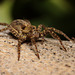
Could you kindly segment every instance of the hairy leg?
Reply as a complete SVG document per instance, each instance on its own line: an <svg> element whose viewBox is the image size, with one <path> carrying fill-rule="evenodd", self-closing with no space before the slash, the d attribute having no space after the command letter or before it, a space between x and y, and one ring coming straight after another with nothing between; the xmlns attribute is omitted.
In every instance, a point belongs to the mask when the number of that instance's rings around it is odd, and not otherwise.
<svg viewBox="0 0 75 75"><path fill-rule="evenodd" d="M40 59L38 51L35 40L32 38L31 40L32 44L34 44L36 49L36 53L35 54L38 58L39 59Z"/></svg>
<svg viewBox="0 0 75 75"><path fill-rule="evenodd" d="M8 28L8 27L1 29L0 32L2 32L9 29Z"/></svg>
<svg viewBox="0 0 75 75"><path fill-rule="evenodd" d="M0 23L0 25L7 26L7 27L4 28L0 30L0 32L2 32L9 29L8 26L9 25L6 23ZM1 35L0 34L0 36L1 36Z"/></svg>
<svg viewBox="0 0 75 75"><path fill-rule="evenodd" d="M65 51L67 51L62 42L59 36L55 33L54 32L54 31L49 30L48 32L50 33L53 38L58 39L60 43L64 50Z"/></svg>
<svg viewBox="0 0 75 75"><path fill-rule="evenodd" d="M46 41L44 37L45 33L46 34L44 29L42 32L42 28L46 29L44 28L46 28L44 25L40 24L37 29L39 33L41 38L42 38L42 45L44 41Z"/></svg>
<svg viewBox="0 0 75 75"><path fill-rule="evenodd" d="M40 32L42 31L42 26L44 26L40 24L37 29L39 33Z"/></svg>
<svg viewBox="0 0 75 75"><path fill-rule="evenodd" d="M44 25L40 24L37 29L40 33L41 32L43 27L45 30L46 27Z"/></svg>
<svg viewBox="0 0 75 75"><path fill-rule="evenodd" d="M9 29L8 27L1 29L0 32L2 32ZM6 37L8 36L2 35L0 35L0 37Z"/></svg>
<svg viewBox="0 0 75 75"><path fill-rule="evenodd" d="M20 53L21 45L22 41L18 39L18 62L20 59Z"/></svg>
<svg viewBox="0 0 75 75"><path fill-rule="evenodd" d="M7 26L9 25L6 23L0 23L0 25Z"/></svg>
<svg viewBox="0 0 75 75"><path fill-rule="evenodd" d="M50 30L52 30L57 33L63 35L67 40L68 38L68 40L73 42L73 40L69 38L66 34L59 30L52 27L50 27Z"/></svg>

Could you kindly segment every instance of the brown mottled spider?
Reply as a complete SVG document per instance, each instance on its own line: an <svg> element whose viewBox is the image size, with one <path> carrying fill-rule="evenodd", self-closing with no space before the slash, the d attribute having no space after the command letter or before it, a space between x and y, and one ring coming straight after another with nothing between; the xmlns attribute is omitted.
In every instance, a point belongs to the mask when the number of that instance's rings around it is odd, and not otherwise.
<svg viewBox="0 0 75 75"><path fill-rule="evenodd" d="M42 40L44 40L44 36L47 36L45 35L49 33L53 38L58 39L64 50L65 51L67 51L63 44L62 43L61 39L60 38L56 33L58 33L62 35L66 38L71 41L74 41L72 40L65 34L61 31L52 27L46 27L42 25L39 25L37 29L36 26L32 25L31 24L28 20L24 20L18 19L16 20L15 20L9 25L6 23L0 23L0 25L8 26L5 28L0 30L0 32L4 31L8 29L9 29L12 34L16 37L18 38L18 61L20 58L20 47L22 42L28 39L29 40L31 40L31 43L35 45L36 50L36 54L38 58L40 58L39 55L38 50L36 44L36 42L34 42L40 38L42 38ZM42 30L43 27L44 30Z"/></svg>

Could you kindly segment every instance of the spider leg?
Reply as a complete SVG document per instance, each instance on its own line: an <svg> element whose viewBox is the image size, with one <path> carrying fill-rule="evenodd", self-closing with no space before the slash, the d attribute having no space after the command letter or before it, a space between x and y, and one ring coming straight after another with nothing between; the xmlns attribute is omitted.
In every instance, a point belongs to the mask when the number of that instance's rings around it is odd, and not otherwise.
<svg viewBox="0 0 75 75"><path fill-rule="evenodd" d="M39 33L40 32L42 31L42 26L44 26L40 24L40 26L39 24L37 29Z"/></svg>
<svg viewBox="0 0 75 75"><path fill-rule="evenodd" d="M18 41L18 62L20 59L20 54L21 44L22 42L19 38Z"/></svg>
<svg viewBox="0 0 75 75"><path fill-rule="evenodd" d="M34 44L36 49L36 53L35 54L38 58L39 59L40 59L38 51L35 40L32 38L31 40L32 44Z"/></svg>
<svg viewBox="0 0 75 75"><path fill-rule="evenodd" d="M21 43L26 40L26 36L23 36L23 34L20 38L19 40L18 38L18 62L20 59L20 55Z"/></svg>
<svg viewBox="0 0 75 75"><path fill-rule="evenodd" d="M9 27L6 27L2 29L1 28L0 32L2 32L6 30L8 30ZM0 25L7 26L9 25L6 23L0 23Z"/></svg>
<svg viewBox="0 0 75 75"><path fill-rule="evenodd" d="M47 31L50 33L53 38L58 39L60 43L64 50L65 51L67 51L62 42L59 36L55 33L53 33L55 32L51 30Z"/></svg>
<svg viewBox="0 0 75 75"><path fill-rule="evenodd" d="M57 33L62 35L67 39L70 41L75 42L73 40L69 38L66 34L59 30L52 27L50 27L50 29Z"/></svg>
<svg viewBox="0 0 75 75"><path fill-rule="evenodd" d="M44 41L46 41L44 37L44 33L43 35L44 29L42 33L42 28L46 29L45 28L45 26L41 24L40 24L37 29L40 34L40 36L42 39L42 45Z"/></svg>
<svg viewBox="0 0 75 75"><path fill-rule="evenodd" d="M9 29L8 28L8 27L1 29L0 32L2 32Z"/></svg>
<svg viewBox="0 0 75 75"><path fill-rule="evenodd" d="M0 25L7 26L9 25L6 23L0 23Z"/></svg>
<svg viewBox="0 0 75 75"><path fill-rule="evenodd" d="M37 29L40 33L41 32L43 27L45 30L46 27L44 25L40 24Z"/></svg>
<svg viewBox="0 0 75 75"><path fill-rule="evenodd" d="M8 27L1 29L0 32L2 32L9 29ZM4 37L4 35L0 35L0 37ZM6 35L6 37L7 37L7 36Z"/></svg>

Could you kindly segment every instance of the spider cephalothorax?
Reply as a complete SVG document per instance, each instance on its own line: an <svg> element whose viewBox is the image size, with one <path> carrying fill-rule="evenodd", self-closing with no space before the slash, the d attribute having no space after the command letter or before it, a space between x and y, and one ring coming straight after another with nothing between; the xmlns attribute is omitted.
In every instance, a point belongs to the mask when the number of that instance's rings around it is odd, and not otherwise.
<svg viewBox="0 0 75 75"><path fill-rule="evenodd" d="M22 42L29 39L30 41L31 39L31 43L35 45L36 53L37 57L40 58L39 55L36 43L35 41L39 39L39 38L43 38L41 39L44 40L44 36L46 36L46 34L50 34L53 38L58 39L64 50L65 51L67 51L63 44L62 43L61 39L60 38L56 33L58 33L62 35L66 38L71 41L74 41L72 40L65 34L61 31L52 27L46 27L42 25L40 25L37 27L33 25L31 25L31 24L28 20L24 20L18 19L16 20L15 20L10 24L9 25L6 23L0 23L0 25L8 26L5 28L0 30L0 32L4 31L8 29L9 29L12 34L16 37L18 38L18 61L20 58L20 47ZM42 30L43 27L44 30Z"/></svg>

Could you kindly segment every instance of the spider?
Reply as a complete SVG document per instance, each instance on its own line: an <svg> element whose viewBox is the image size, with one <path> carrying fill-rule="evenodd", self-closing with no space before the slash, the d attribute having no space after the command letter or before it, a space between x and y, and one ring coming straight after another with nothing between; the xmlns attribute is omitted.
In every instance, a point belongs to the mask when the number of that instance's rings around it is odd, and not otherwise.
<svg viewBox="0 0 75 75"><path fill-rule="evenodd" d="M31 40L31 42L35 47L36 51L35 54L40 60L40 58L37 47L36 43L36 39L37 40L40 38L42 38L42 41L46 40L44 38L45 35L46 37L46 34L50 34L53 38L59 40L60 43L63 48L64 51L67 51L62 42L60 38L56 33L58 33L62 35L70 41L74 41L70 39L66 34L59 30L52 27L45 27L45 26L40 24L38 27L37 27L33 25L32 26L29 20L16 19L18 20L14 20L11 24L4 23L0 23L0 25L8 26L0 30L0 32L2 32L9 29L12 34L16 37L17 37L18 41L18 62L20 59L20 50L22 42L26 41L27 40ZM42 30L43 27L44 30Z"/></svg>

